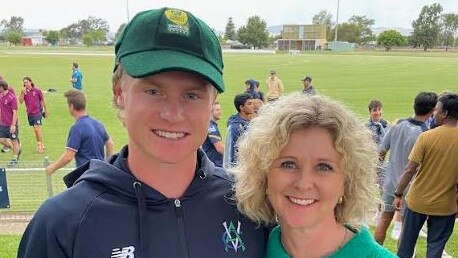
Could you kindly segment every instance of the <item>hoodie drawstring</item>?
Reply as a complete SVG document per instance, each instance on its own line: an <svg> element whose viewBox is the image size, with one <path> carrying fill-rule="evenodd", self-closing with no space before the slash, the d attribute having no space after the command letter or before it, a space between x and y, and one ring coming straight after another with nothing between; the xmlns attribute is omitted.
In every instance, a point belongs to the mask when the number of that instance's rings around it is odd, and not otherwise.
<svg viewBox="0 0 458 258"><path fill-rule="evenodd" d="M145 224L146 208L146 203L144 194L141 188L141 183L139 182L134 182L133 185L137 199L138 210L138 214L139 236L139 249L137 253L138 257L143 257L142 255L144 252L143 247L143 243L145 243L146 236L145 235L147 232L142 229L146 228Z"/></svg>

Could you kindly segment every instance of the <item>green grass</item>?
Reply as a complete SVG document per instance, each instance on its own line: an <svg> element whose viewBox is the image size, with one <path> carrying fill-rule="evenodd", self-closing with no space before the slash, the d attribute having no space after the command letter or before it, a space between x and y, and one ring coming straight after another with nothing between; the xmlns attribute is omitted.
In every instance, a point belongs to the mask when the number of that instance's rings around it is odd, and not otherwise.
<svg viewBox="0 0 458 258"><path fill-rule="evenodd" d="M5 258L17 257L17 251L19 243L21 236L19 235L0 235L0 257Z"/></svg>
<svg viewBox="0 0 458 258"><path fill-rule="evenodd" d="M282 80L287 92L301 90L302 86L300 79L305 75L311 75L315 86L319 93L341 100L363 120L368 116L367 105L371 99L380 99L384 105L384 117L390 121L412 115L413 98L421 91L431 91L458 90L458 53L432 52L388 52L376 51L347 53L313 52L299 55L247 54L224 54L226 93L219 96L223 111L223 116L219 124L224 138L227 118L235 112L232 102L235 95L244 91L244 81L249 78L257 78L261 83L261 90L265 92L265 81L270 70L275 69ZM51 161L56 160L64 150L69 127L75 122L68 112L63 93L70 88L71 62L79 62L84 76L84 91L88 99L87 112L98 119L106 126L118 149L127 142L126 132L117 119L116 114L111 104L111 74L114 60L112 47L89 48L44 48L0 47L0 72L18 93L21 89L23 76L30 76L43 91L53 87L58 92L46 93L45 97L50 111L50 117L44 120L43 130L46 149L44 154L37 154L32 129L28 127L24 105L20 105L19 113L20 129L20 136L23 147L22 160L42 162L46 154ZM20 185L20 187L10 187L13 211L33 210L48 196L44 186L45 178L43 173L19 173L8 176L9 185ZM0 253L14 254L20 236L0 236ZM458 257L458 238L455 225L455 231L447 246L447 252ZM34 196L35 201L18 205L13 196ZM57 189L63 189L59 179L66 172L60 172L52 181ZM420 240L418 254L424 258L424 245ZM0 162L11 159L11 154L0 154ZM391 250L395 250L395 243L388 239L386 244ZM39 189L28 186L29 182L35 182ZM99 55L88 55L96 52Z"/></svg>

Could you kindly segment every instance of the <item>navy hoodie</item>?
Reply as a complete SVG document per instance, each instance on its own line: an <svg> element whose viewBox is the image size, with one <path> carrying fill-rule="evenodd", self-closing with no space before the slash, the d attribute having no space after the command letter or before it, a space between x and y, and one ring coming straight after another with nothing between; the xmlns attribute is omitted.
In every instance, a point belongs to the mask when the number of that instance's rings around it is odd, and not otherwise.
<svg viewBox="0 0 458 258"><path fill-rule="evenodd" d="M29 224L21 240L17 257L119 257L126 258L131 257L196 258L243 257L252 258L263 257L268 233L266 229L258 226L239 213L231 198L232 183L223 170L215 166L202 151L198 150L198 162L194 179L182 197L178 199L167 198L159 192L138 180L131 174L126 165L127 147L111 160L110 164L97 160L91 160L65 177L66 185L73 185L62 193L46 201L38 210Z"/></svg>
<svg viewBox="0 0 458 258"><path fill-rule="evenodd" d="M227 132L225 146L225 150L223 163L223 167L229 168L235 165L237 161L237 155L238 149L236 144L238 140L242 134L248 127L249 121L242 118L238 112L237 114L233 115L228 119L227 126Z"/></svg>

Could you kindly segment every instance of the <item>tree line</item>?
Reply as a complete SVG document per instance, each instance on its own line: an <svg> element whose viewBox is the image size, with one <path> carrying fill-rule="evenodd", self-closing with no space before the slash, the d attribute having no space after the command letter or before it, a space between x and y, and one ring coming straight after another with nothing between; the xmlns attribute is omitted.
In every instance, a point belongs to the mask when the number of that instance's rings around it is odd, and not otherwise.
<svg viewBox="0 0 458 258"><path fill-rule="evenodd" d="M425 51L434 47L441 46L447 49L451 46L457 46L458 14L452 13L444 13L441 4L436 3L423 6L421 12L416 20L412 21L413 32L409 36L404 36L399 32L395 30L388 30L381 33L376 37L371 28L376 21L366 16L361 16L353 15L345 22L336 25L333 21L333 14L323 10L312 17L312 24L319 25L325 25L327 29L327 41L337 40L364 45L374 42L388 50L395 46L410 46L416 48L423 48ZM258 15L248 18L247 24L236 30L232 18L229 18L224 35L224 40L237 40L243 44L250 45L256 48L261 48L269 45L272 41L272 37L270 37L266 27L266 23Z"/></svg>
<svg viewBox="0 0 458 258"><path fill-rule="evenodd" d="M413 31L411 35L405 36L395 30L384 31L376 37L371 28L376 21L366 16L353 15L343 23L335 24L332 14L323 10L312 17L312 24L325 25L327 29L327 41L339 40L363 45L375 42L389 50L395 46L410 46L426 50L439 46L447 48L457 45L458 14L452 13L443 13L443 7L438 3L423 6L417 19L412 22ZM86 19L80 20L58 31L52 30L41 31L46 41L53 45L62 41L66 44L77 44L81 42L86 46L100 45L106 42L109 29L108 23L103 19L90 16ZM249 17L246 24L237 29L231 16L228 20L225 30L224 36L220 36L220 41L237 40L245 46L257 48L265 48L282 36L269 36L266 22L260 17L256 15ZM23 25L24 21L23 17L13 16L9 21L4 19L0 23L0 41L6 41L12 44L20 44L24 33ZM115 38L120 34L126 24L122 24L118 29Z"/></svg>
<svg viewBox="0 0 458 258"><path fill-rule="evenodd" d="M56 30L40 30L41 34L44 36L46 41L52 45L55 45L62 41L69 45L81 43L88 46L100 45L106 42L109 29L108 22L100 18L90 16L86 19L80 20L58 31ZM24 20L22 17L12 16L9 21L5 19L0 22L0 41L6 41L12 44L17 45L21 43L21 40L24 35L24 27L23 29ZM119 33L126 24L122 24L118 30Z"/></svg>

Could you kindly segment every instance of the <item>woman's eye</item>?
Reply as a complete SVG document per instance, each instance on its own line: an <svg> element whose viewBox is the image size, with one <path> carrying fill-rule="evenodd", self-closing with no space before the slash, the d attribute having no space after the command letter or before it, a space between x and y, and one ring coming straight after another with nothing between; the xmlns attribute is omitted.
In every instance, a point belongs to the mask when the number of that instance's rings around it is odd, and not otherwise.
<svg viewBox="0 0 458 258"><path fill-rule="evenodd" d="M317 165L317 169L321 171L332 171L333 169L331 165L324 163L320 163Z"/></svg>
<svg viewBox="0 0 458 258"><path fill-rule="evenodd" d="M285 161L281 163L280 166L281 168L288 169L296 169L297 167L295 163L291 161Z"/></svg>

